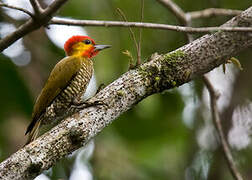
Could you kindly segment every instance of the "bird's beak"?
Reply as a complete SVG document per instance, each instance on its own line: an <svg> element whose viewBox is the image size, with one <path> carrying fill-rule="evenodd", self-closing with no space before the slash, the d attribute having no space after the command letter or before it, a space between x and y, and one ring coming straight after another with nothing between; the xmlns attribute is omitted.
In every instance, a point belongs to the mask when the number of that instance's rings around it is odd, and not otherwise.
<svg viewBox="0 0 252 180"><path fill-rule="evenodd" d="M112 46L110 45L94 45L95 48L94 51L99 51L104 49L109 48Z"/></svg>

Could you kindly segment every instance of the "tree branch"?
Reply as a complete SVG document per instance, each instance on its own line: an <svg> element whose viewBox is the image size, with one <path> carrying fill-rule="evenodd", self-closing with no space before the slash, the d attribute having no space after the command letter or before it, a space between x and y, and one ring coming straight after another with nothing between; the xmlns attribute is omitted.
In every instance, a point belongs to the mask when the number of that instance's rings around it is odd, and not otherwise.
<svg viewBox="0 0 252 180"><path fill-rule="evenodd" d="M234 179L241 180L243 179L241 175L236 167L230 150L225 138L220 120L220 118L217 106L217 100L219 96L219 94L215 90L209 79L204 74L203 76L203 80L206 86L209 91L210 97L210 101L213 119L213 121L217 130L217 132L220 138L221 144L225 158L226 158L230 171L234 178ZM177 18L181 19L182 18L186 18L181 20L181 23L186 26L192 23L192 18L181 9L171 0L164 0L170 2L166 4L167 7L171 6L168 9L172 11ZM203 14L201 15L206 15L212 12L214 12L207 9L207 10L201 12L195 13L198 15ZM194 38L189 34L187 34L187 35L189 42L192 42ZM227 13L224 9L221 13ZM200 16L197 17L200 18Z"/></svg>
<svg viewBox="0 0 252 180"><path fill-rule="evenodd" d="M150 61L133 70L128 71L115 81L102 90L94 97L90 100L99 100L105 102L109 106L100 106L87 108L67 118L54 128L12 155L0 164L0 176L4 179L32 179L43 171L53 166L56 162L80 147L86 144L89 140L93 138L109 124L124 112L128 110L143 99L152 94L161 92L164 90L179 86L209 71L225 62L226 59L231 57L248 47L252 46L252 38L251 33L246 32L242 33L234 32L217 32L211 35L206 35L172 52L162 55L153 55ZM251 25L252 17L252 7L251 7L225 24L225 26Z"/></svg>
<svg viewBox="0 0 252 180"><path fill-rule="evenodd" d="M50 20L51 19L53 14L68 0L55 0L40 14L36 16L36 22L35 20L31 18L28 20L22 25L17 28L17 30L11 33L2 39L0 41L0 52L1 52L12 44L19 39L23 37L27 34L39 28L44 25L48 25L47 24Z"/></svg>
<svg viewBox="0 0 252 180"><path fill-rule="evenodd" d="M133 22L111 21L86 20L78 20L62 18L56 18L52 18L52 15L59 9L61 5L68 0L55 0L50 6L39 15L35 16L37 20L30 19L22 25L15 31L4 38L0 40L0 52L1 52L12 44L16 41L24 36L29 33L41 27L41 26L45 26L49 24L68 25L81 26L88 26L123 27L127 27L148 28L155 29L170 30L179 32L192 33L212 33L218 31L242 32L252 32L252 27L206 27L196 28L180 26L176 26L164 24L151 23ZM53 19L50 21L51 18Z"/></svg>
<svg viewBox="0 0 252 180"><path fill-rule="evenodd" d="M174 14L175 14L176 18L177 17L181 24L187 24L187 19L186 15L181 8L174 3L173 2L172 0L157 0L158 2L164 6Z"/></svg>
<svg viewBox="0 0 252 180"><path fill-rule="evenodd" d="M10 5L4 3L0 3L0 7L4 7L17 10L22 12L30 16L31 17L33 17L33 14L27 10L25 9Z"/></svg>
<svg viewBox="0 0 252 180"><path fill-rule="evenodd" d="M170 11L175 15L180 22L180 24L184 26L189 27L191 26L191 20L187 18L189 17L185 15L187 14L175 3L171 0L156 0L161 3ZM192 42L194 39L192 35L188 33L186 33L187 38L189 42Z"/></svg>
<svg viewBox="0 0 252 180"><path fill-rule="evenodd" d="M205 27L197 28L180 26L170 25L165 24L149 23L132 22L112 21L108 21L88 20L82 20L70 19L54 17L49 23L50 24L63 25L84 26L93 26L114 27L127 27L144 28L157 29L166 30L170 30L179 32L192 33L212 33L218 31L239 32L252 32L252 28L250 27Z"/></svg>
<svg viewBox="0 0 252 180"><path fill-rule="evenodd" d="M217 130L218 135L220 139L221 146L225 157L227 161L229 167L234 178L238 180L244 180L236 167L228 144L225 138L222 127L218 110L217 101L219 97L219 95L216 91L211 83L207 77L203 76L203 79L206 86L209 92L210 98L211 109L212 113L213 119L214 124Z"/></svg>
<svg viewBox="0 0 252 180"><path fill-rule="evenodd" d="M33 8L34 12L36 16L39 16L43 11L42 7L41 7L39 2L37 1L39 0L30 0L30 2Z"/></svg>
<svg viewBox="0 0 252 180"><path fill-rule="evenodd" d="M203 18L207 18L215 16L234 16L238 15L243 11L237 10L226 9L216 8L210 8L208 9L207 9L199 11L195 11L186 13L187 20L188 19L192 19L190 20L194 19Z"/></svg>
<svg viewBox="0 0 252 180"><path fill-rule="evenodd" d="M47 16L49 17L48 22L52 17L52 15L56 13L60 8L63 4L67 2L67 0L56 0L52 2L45 10L41 15L46 17Z"/></svg>

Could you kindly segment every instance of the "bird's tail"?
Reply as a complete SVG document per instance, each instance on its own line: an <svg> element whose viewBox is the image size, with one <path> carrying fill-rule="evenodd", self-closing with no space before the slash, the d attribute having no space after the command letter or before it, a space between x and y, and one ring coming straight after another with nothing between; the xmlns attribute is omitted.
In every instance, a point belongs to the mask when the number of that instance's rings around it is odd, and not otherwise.
<svg viewBox="0 0 252 180"><path fill-rule="evenodd" d="M42 121L38 120L34 123L36 124L33 124L31 123L27 130L26 134L29 133L28 138L25 145L26 145L35 140L38 134L39 130L39 129L41 122ZM30 126L32 126L31 128L30 130Z"/></svg>

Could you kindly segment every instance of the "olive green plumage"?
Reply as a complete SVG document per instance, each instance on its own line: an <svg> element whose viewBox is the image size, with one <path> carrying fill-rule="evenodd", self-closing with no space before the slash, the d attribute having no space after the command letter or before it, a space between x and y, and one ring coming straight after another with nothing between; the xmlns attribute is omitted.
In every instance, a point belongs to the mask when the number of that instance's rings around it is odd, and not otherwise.
<svg viewBox="0 0 252 180"><path fill-rule="evenodd" d="M84 94L88 84L92 76L93 70L93 62L89 58L70 56L63 59L58 63L56 65L52 71L45 85L37 99L33 110L32 117L32 121L27 130L26 134L30 133L27 143L34 140L36 138L39 125L42 124L48 124L55 120L55 119L60 118L71 105L74 100L80 101L83 94Z"/></svg>

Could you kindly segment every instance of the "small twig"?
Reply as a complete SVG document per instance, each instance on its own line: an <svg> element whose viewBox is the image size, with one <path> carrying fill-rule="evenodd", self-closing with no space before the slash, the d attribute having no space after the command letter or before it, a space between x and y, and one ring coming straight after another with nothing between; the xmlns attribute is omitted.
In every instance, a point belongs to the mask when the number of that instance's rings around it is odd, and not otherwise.
<svg viewBox="0 0 252 180"><path fill-rule="evenodd" d="M188 33L186 33L186 34L188 41L189 42L195 41L194 40L194 38L192 34ZM191 26L192 22L191 24L191 21L188 20L186 24L183 25L187 26Z"/></svg>
<svg viewBox="0 0 252 180"><path fill-rule="evenodd" d="M4 3L0 3L0 7L4 7L16 10L20 11L30 16L30 17L34 17L34 15L32 13L25 9L10 5Z"/></svg>
<svg viewBox="0 0 252 180"><path fill-rule="evenodd" d="M37 1L39 0L30 0L30 4L31 4L34 10L35 15L39 16L43 11L43 8L41 7L39 2Z"/></svg>
<svg viewBox="0 0 252 180"><path fill-rule="evenodd" d="M141 63L141 47L142 33L142 28L140 28L139 31L139 37L138 48L137 61L137 65L140 65ZM140 22L144 21L143 20L144 14L144 0L141 0L141 15Z"/></svg>
<svg viewBox="0 0 252 180"><path fill-rule="evenodd" d="M125 50L126 51L121 52L129 58L129 69L134 69L135 67L133 63L134 63L134 59L131 53L129 52L131 51Z"/></svg>
<svg viewBox="0 0 252 180"><path fill-rule="evenodd" d="M131 27L129 27L129 30L131 37L132 38L136 48L137 53L138 55L139 49L135 35L135 34ZM126 22L128 22L126 17L122 10L119 8L117 8L117 10L122 19Z"/></svg>
<svg viewBox="0 0 252 180"><path fill-rule="evenodd" d="M236 167L232 156L231 151L227 142L224 135L221 123L217 105L217 100L219 96L219 95L214 88L209 80L206 76L203 76L203 80L209 92L210 98L211 108L213 119L214 124L217 130L218 135L219 135L221 146L223 151L229 167L234 178L238 180L243 180L242 176L241 175Z"/></svg>
<svg viewBox="0 0 252 180"><path fill-rule="evenodd" d="M226 9L216 8L210 8L208 9L207 9L199 11L195 11L186 13L187 20L188 19L192 19L190 20L194 19L203 18L207 18L215 16L234 16L238 15L243 11L237 10Z"/></svg>
<svg viewBox="0 0 252 180"><path fill-rule="evenodd" d="M180 32L191 33L213 33L218 31L233 32L252 32L252 27L223 27L225 26L217 27L202 27L198 28L179 26L165 24L149 23L131 22L113 21L109 21L89 20L79 20L73 19L59 18L55 17L48 23L50 24L63 25L84 26L92 26L113 27L131 27L140 28L138 27L152 29L168 30Z"/></svg>

